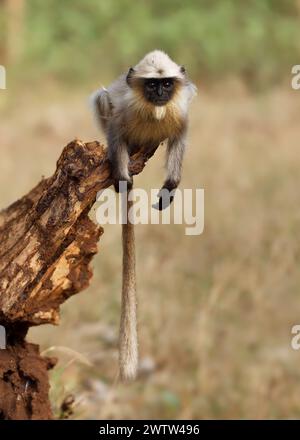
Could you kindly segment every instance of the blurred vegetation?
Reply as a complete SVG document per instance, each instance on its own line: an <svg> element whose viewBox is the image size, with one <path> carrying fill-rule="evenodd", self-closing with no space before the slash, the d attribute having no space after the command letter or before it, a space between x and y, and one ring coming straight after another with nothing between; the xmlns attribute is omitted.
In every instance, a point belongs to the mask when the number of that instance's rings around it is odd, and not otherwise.
<svg viewBox="0 0 300 440"><path fill-rule="evenodd" d="M22 0L4 0L0 0L0 64L8 65L8 89L0 95L1 134L0 187L1 209L26 193L44 176L51 176L63 146L76 136L81 139L104 139L87 109L86 98L94 84L104 83L154 48L161 48L187 67L194 81L219 83L219 88L199 86L200 92L191 109L189 144L185 161L182 188L205 188L205 230L200 237L186 237L183 225L141 225L137 227L137 252L141 378L130 386L116 383L121 279L121 230L115 225L106 225L99 252L93 263L94 276L87 291L70 299L63 308L61 323L58 327L40 326L30 330L29 338L47 352L54 348L61 364L51 373L51 398L55 415L59 417L62 400L72 392L78 404L73 418L104 419L196 419L201 418L300 419L300 390L299 353L290 347L291 327L299 322L300 311L299 232L300 221L299 192L299 93L285 85L257 94L248 91L240 81L223 81L229 75L242 78L254 88L275 85L290 75L291 65L300 64L300 0L142 0L138 2L93 0ZM164 152L161 148L137 180L137 186L149 190L162 182ZM2 4L21 6L5 24ZM80 358L71 352L86 356L92 367L77 365ZM8 103L1 110L1 99Z"/></svg>
<svg viewBox="0 0 300 440"><path fill-rule="evenodd" d="M214 80L220 80L229 75L241 76L251 84L273 84L279 81L290 72L290 66L298 62L300 55L300 4L298 0L199 0L142 0L135 2L128 0L117 0L110 2L103 0L49 0L42 2L38 0L26 0L25 7L24 46L18 68L22 67L22 73L34 80L46 76L59 80L77 83L88 77L111 76L127 68L130 63L135 64L144 53L155 48L163 49L180 62L187 65L190 73L195 77L208 78Z"/></svg>

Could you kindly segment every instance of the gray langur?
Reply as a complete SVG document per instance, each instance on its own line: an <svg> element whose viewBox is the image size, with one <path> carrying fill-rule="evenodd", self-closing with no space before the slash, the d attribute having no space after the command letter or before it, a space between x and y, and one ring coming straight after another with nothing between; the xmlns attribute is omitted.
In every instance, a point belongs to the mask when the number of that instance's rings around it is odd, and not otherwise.
<svg viewBox="0 0 300 440"><path fill-rule="evenodd" d="M195 85L190 82L183 66L178 65L164 52L156 50L147 55L134 67L120 77L107 88L102 88L94 93L92 97L92 104L97 119L105 133L108 145L108 156L111 166L114 185L117 192L122 191L121 182L127 182L127 191L132 188L133 180L128 168L130 156L140 148L153 149L166 140L167 144L167 152L166 163L167 175L162 188L158 195L159 200L155 208L162 210L172 202L175 190L179 184L181 177L182 162L186 144L186 136L189 104L196 91ZM119 361L121 378L125 380L133 379L136 375L138 359L135 258L134 225L128 219L122 230L123 258L122 305L120 329L120 348ZM167 202L163 195L167 190L169 195ZM126 194L127 211L131 207Z"/></svg>

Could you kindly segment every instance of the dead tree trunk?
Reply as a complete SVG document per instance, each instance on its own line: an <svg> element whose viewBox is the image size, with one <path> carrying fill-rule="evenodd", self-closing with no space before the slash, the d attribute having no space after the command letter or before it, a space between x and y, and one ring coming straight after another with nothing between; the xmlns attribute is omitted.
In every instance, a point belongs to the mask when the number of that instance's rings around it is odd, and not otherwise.
<svg viewBox="0 0 300 440"><path fill-rule="evenodd" d="M94 224L88 217L89 210L95 201L98 191L111 185L110 166L102 146L97 142L86 143L76 140L66 146L57 163L57 168L53 176L43 180L28 194L0 213L0 326L7 331L7 349L0 349L0 419L50 419L52 415L48 396L49 386L47 371L55 365L56 359L40 357L38 345L26 343L25 337L29 327L44 324L59 324L59 307L67 298L83 290L88 286L92 273L90 262L97 249L97 243L104 229ZM153 155L155 150L148 152L141 150L132 156L130 168L133 175L141 172L149 157Z"/></svg>

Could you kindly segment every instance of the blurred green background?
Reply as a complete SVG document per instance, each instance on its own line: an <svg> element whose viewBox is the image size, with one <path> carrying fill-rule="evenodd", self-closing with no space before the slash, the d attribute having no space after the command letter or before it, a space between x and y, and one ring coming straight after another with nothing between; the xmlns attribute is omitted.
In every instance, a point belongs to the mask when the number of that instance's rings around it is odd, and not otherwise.
<svg viewBox="0 0 300 440"><path fill-rule="evenodd" d="M144 0L134 3L129 0L106 1L102 0L68 0L64 1L52 0L41 2L37 0L1 0L0 4L11 4L11 14L6 15L9 20L5 22L5 12L1 11L1 31L3 39L8 28L8 57L13 56L14 62L18 61L18 71L33 81L45 77L77 82L99 74L103 76L118 73L137 61L145 52L158 48L162 48L188 66L190 73L218 81L231 74L242 76L251 84L264 84L280 80L286 73L286 66L293 64L299 55L299 20L300 8L298 0L249 0L245 1L233 0ZM19 56L15 57L17 51Z"/></svg>
<svg viewBox="0 0 300 440"><path fill-rule="evenodd" d="M51 375L51 398L56 417L67 394L72 393L77 401L72 418L300 418L300 353L291 349L291 327L300 323L300 258L299 235L300 220L299 187L300 91L291 89L291 67L300 63L300 0L159 0L134 2L127 0L106 1L102 0L0 0L0 63L7 67L7 90L0 90L0 210L30 190L43 176L51 176L63 147L74 138L105 141L103 134L96 128L87 104L88 95L101 84L106 85L151 49L163 49L187 69L200 92L191 105L189 134L181 188L205 188L205 230L201 236L187 237L184 233L185 225L141 225L136 227L140 349L140 372L138 381L128 386L117 383L118 332L120 312L121 266L121 238L119 225L105 226L99 253L93 261L94 275L88 290L68 300L62 309L59 327L43 326L30 330L29 339L40 344L45 353L58 356L60 363ZM162 148L135 180L135 186L143 188L159 188L164 176L164 152Z"/></svg>

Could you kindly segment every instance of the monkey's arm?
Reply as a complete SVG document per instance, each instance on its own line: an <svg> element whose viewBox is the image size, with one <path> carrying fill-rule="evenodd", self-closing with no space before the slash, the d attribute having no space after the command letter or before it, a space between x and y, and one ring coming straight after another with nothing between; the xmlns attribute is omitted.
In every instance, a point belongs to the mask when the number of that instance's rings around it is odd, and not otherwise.
<svg viewBox="0 0 300 440"><path fill-rule="evenodd" d="M119 182L124 180L127 184L127 188L123 188L125 189L131 190L133 184L133 180L129 173L128 167L130 158L129 159L129 155L127 145L112 123L108 126L108 158L111 163L112 167L112 175L116 192L119 192Z"/></svg>
<svg viewBox="0 0 300 440"><path fill-rule="evenodd" d="M169 140L167 148L167 158L166 162L167 176L165 181L158 195L159 199L158 203L152 206L157 209L162 210L168 207L172 202L174 198L175 191L179 184L181 179L181 173L183 158L186 146L186 131L179 136L179 137Z"/></svg>

